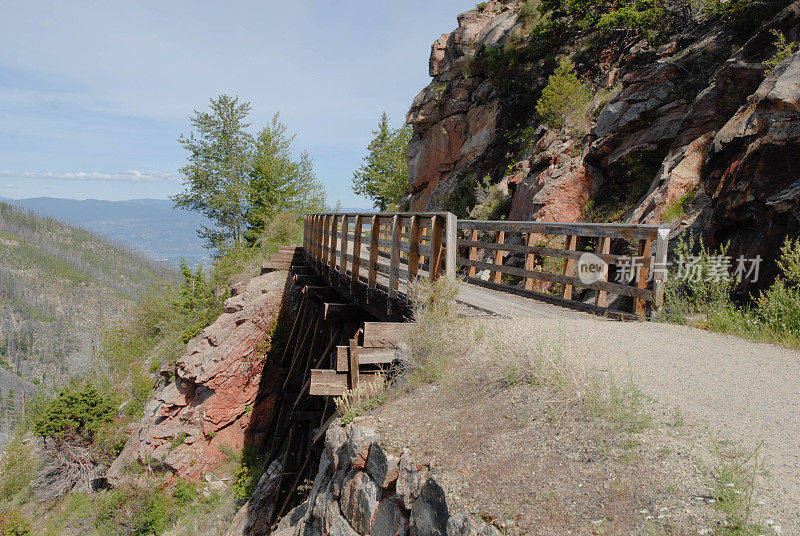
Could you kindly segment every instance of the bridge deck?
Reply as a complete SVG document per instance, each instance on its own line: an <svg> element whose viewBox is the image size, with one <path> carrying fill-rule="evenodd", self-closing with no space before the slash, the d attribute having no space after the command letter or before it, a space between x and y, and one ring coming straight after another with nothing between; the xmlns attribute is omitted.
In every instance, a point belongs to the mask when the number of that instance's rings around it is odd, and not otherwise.
<svg viewBox="0 0 800 536"><path fill-rule="evenodd" d="M463 316L499 316L509 318L566 318L587 317L588 313L583 312L563 306L556 305L536 300L513 295L507 293L478 286L473 284L462 282L460 286L460 291L456 300L459 305L459 313Z"/></svg>

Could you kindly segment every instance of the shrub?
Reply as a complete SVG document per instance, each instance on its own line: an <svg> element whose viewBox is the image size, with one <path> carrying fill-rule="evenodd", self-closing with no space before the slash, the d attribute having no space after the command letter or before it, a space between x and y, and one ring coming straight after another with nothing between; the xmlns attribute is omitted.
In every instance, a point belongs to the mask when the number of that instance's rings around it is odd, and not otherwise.
<svg viewBox="0 0 800 536"><path fill-rule="evenodd" d="M172 492L172 498L174 502L180 506L193 502L197 498L198 494L197 486L193 483L179 478Z"/></svg>
<svg viewBox="0 0 800 536"><path fill-rule="evenodd" d="M800 239L791 239L787 238L782 246L780 258L778 264L781 274L769 289L761 293L757 301L757 311L761 321L770 326L772 330L778 333L790 335L796 337L800 336Z"/></svg>
<svg viewBox="0 0 800 536"><path fill-rule="evenodd" d="M415 323L411 326L408 336L408 353L403 364L409 380L412 384L435 382L441 377L450 359L460 351L460 345L456 335L459 330L455 326L457 319L456 297L459 291L459 284L457 280L449 277L442 277L433 282L426 278L419 278L410 285L410 296L413 303Z"/></svg>
<svg viewBox="0 0 800 536"><path fill-rule="evenodd" d="M661 217L663 222L673 222L683 218L686 213L686 207L693 201L695 194L695 189L684 194L679 198L667 204L662 211Z"/></svg>
<svg viewBox="0 0 800 536"><path fill-rule="evenodd" d="M776 51L774 55L769 59L765 63L771 67L767 72L771 72L772 69L795 53L798 49L798 43L793 42L789 42L784 34L778 30L772 29L771 34L776 38L774 44Z"/></svg>
<svg viewBox="0 0 800 536"><path fill-rule="evenodd" d="M34 430L37 435L63 437L69 434L77 434L89 442L93 441L94 435L103 424L111 422L116 413L117 403L115 396L108 392L101 393L90 383L71 385L63 389L59 394L48 406L43 413L34 423Z"/></svg>
<svg viewBox="0 0 800 536"><path fill-rule="evenodd" d="M10 440L3 450L0 460L0 500L7 501L18 495L27 495L31 488L31 476L36 470L38 463L34 457L29 446L25 442L19 430Z"/></svg>
<svg viewBox="0 0 800 536"><path fill-rule="evenodd" d="M555 71L550 77L547 85L544 89L536 107L537 112L542 122L552 128L559 129L575 123L582 117L587 116L592 96L592 92L577 76L574 69L574 64L568 59L562 59Z"/></svg>
<svg viewBox="0 0 800 536"><path fill-rule="evenodd" d="M96 527L103 533L110 534L128 534L134 536L157 536L163 533L170 525L169 499L161 489L155 488L144 486L126 486L109 491L100 496L98 500L98 511L95 523Z"/></svg>
<svg viewBox="0 0 800 536"><path fill-rule="evenodd" d="M352 420L368 411L377 407L386 401L387 395L387 388L385 380L382 378L377 382L364 382L352 389L347 390L341 397L336 397L334 401L343 425L349 424Z"/></svg>
<svg viewBox="0 0 800 536"><path fill-rule="evenodd" d="M721 310L731 307L731 294L736 282L722 261L726 260L729 243L713 251L705 245L701 237L698 241L691 233L676 244L675 255L678 260L675 267L670 270L665 287L665 305L661 315L666 320L684 324L688 315L708 315L710 311ZM721 264L725 266L724 270L721 269Z"/></svg>
<svg viewBox="0 0 800 536"><path fill-rule="evenodd" d="M33 534L30 529L30 524L22 515L18 510L12 510L4 513L0 513L0 536L32 536Z"/></svg>

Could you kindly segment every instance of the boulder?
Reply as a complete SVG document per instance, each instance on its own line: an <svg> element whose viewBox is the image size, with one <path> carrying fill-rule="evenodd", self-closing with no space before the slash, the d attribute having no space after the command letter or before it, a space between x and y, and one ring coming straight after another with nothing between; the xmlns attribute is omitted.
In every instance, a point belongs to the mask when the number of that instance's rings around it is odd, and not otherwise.
<svg viewBox="0 0 800 536"><path fill-rule="evenodd" d="M399 473L399 460L395 457L386 453L379 443L374 442L370 447L366 469L369 475L383 488L387 488L397 480Z"/></svg>
<svg viewBox="0 0 800 536"><path fill-rule="evenodd" d="M411 510L410 523L410 533L415 536L446 536L447 523L449 518L449 512L444 490L434 478L428 478Z"/></svg>
<svg viewBox="0 0 800 536"><path fill-rule="evenodd" d="M382 489L365 472L354 469L347 476L341 492L340 505L342 513L356 531L364 536L370 532L382 495Z"/></svg>

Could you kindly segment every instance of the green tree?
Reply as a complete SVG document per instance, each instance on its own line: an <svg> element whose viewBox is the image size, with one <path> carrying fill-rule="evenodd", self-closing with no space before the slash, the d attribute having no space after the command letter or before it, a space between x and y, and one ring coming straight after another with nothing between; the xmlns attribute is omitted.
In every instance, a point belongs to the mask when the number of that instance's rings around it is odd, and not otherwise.
<svg viewBox="0 0 800 536"><path fill-rule="evenodd" d="M101 393L90 382L82 385L76 384L65 387L34 422L34 432L40 436L50 436L63 437L67 435L76 434L82 437L89 443L93 442L94 436L102 424L110 422L116 414L117 402L110 392Z"/></svg>
<svg viewBox="0 0 800 536"><path fill-rule="evenodd" d="M239 98L221 94L217 99L210 99L210 112L202 112L195 110L194 115L190 120L194 130L191 134L181 136L178 141L189 152L188 163L180 170L186 190L172 198L177 207L200 211L217 225L214 229L205 226L198 233L210 245L218 249L229 241L239 245L243 242L246 223L245 216L248 209L248 195L252 165L252 149L254 142L252 135L245 130L251 125L245 122L251 108L250 103L239 103Z"/></svg>
<svg viewBox="0 0 800 536"><path fill-rule="evenodd" d="M354 172L352 188L355 193L372 199L376 207L383 211L390 209L397 209L409 186L409 174L406 156L408 145L412 135L412 128L407 125L397 129L390 129L387 113L383 113L379 122L378 129L373 131L374 137L367 147L368 155L364 157L362 165Z"/></svg>
<svg viewBox="0 0 800 536"><path fill-rule="evenodd" d="M587 114L592 95L591 90L578 78L574 68L574 64L568 59L561 59L553 75L549 77L548 84L544 89L536 107L536 111L543 123L552 128L559 129L572 123Z"/></svg>
<svg viewBox="0 0 800 536"><path fill-rule="evenodd" d="M275 113L269 125L260 131L256 138L253 153L248 192L248 202L249 208L246 217L249 228L247 238L251 243L255 242L278 213L293 213L297 215L323 210L326 198L324 188L318 180L314 171L312 162L307 152L303 152L295 159L291 149L296 135L288 135L286 125L279 120L279 114Z"/></svg>

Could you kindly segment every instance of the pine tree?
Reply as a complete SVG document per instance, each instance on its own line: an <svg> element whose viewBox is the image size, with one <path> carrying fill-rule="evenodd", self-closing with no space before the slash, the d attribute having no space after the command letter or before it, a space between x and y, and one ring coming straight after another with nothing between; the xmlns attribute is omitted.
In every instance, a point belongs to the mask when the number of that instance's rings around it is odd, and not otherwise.
<svg viewBox="0 0 800 536"><path fill-rule="evenodd" d="M368 155L363 159L364 163L354 172L352 188L355 193L372 199L376 207L382 211L398 209L403 197L408 190L409 173L406 155L412 132L411 126L406 126L396 129L390 129L387 115L384 111L379 122L378 129L373 131L374 137L367 147Z"/></svg>

